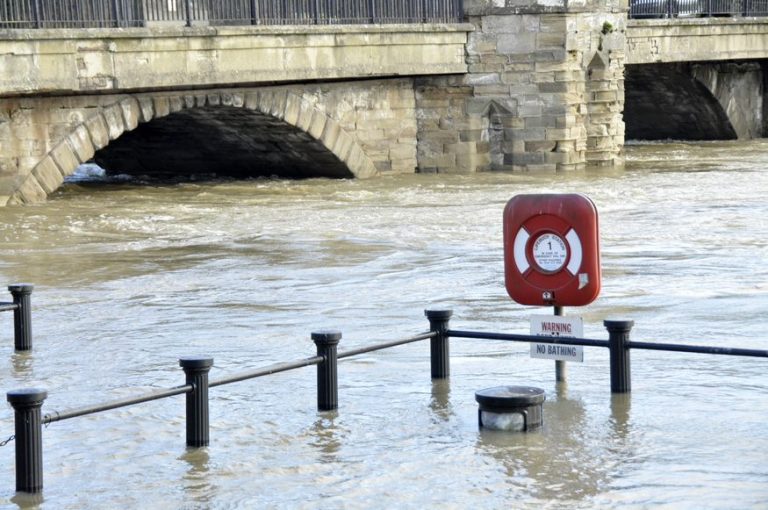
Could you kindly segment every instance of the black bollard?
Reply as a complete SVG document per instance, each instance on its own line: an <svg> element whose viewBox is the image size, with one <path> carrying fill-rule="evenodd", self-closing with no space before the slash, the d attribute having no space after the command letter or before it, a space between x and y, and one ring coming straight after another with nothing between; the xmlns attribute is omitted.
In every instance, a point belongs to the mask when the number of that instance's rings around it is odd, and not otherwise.
<svg viewBox="0 0 768 510"><path fill-rule="evenodd" d="M452 315L452 310L433 310L428 309L424 312L430 323L430 331L438 333L436 336L430 339L431 369L431 378L438 379L448 378L450 374L449 343L449 338L446 333L449 328L449 321Z"/></svg>
<svg viewBox="0 0 768 510"><path fill-rule="evenodd" d="M179 364L184 370L186 377L186 384L193 385L193 391L186 393L186 445L192 447L209 446L209 428L208 373L213 364L213 358L207 357L186 357L179 360Z"/></svg>
<svg viewBox="0 0 768 510"><path fill-rule="evenodd" d="M631 390L631 377L630 348L629 343L630 333L635 321L627 320L605 320L604 325L607 329L609 333L609 341L611 380L611 393L629 393Z"/></svg>
<svg viewBox="0 0 768 510"><path fill-rule="evenodd" d="M317 355L323 358L322 362L317 365L317 395L318 409L322 411L333 410L338 408L337 346L342 336L341 332L337 330L323 330L311 333L311 338L315 342L317 349Z"/></svg>
<svg viewBox="0 0 768 510"><path fill-rule="evenodd" d="M20 351L31 350L32 346L31 307L31 294L34 288L33 284L12 284L8 288L12 295L14 303L18 306L14 312L14 329L15 349Z"/></svg>
<svg viewBox="0 0 768 510"><path fill-rule="evenodd" d="M41 493L43 489L42 440L42 428L41 409L43 402L47 396L47 391L39 389L23 389L7 392L7 400L15 410L15 440L16 474L16 490L21 492L34 493Z"/></svg>

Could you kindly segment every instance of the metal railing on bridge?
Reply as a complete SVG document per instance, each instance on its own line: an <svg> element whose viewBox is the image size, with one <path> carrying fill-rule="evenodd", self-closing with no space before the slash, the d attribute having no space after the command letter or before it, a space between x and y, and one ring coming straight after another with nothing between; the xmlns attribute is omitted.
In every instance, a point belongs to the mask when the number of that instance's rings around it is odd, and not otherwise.
<svg viewBox="0 0 768 510"><path fill-rule="evenodd" d="M325 25L336 24L453 23L463 19L463 0L6 0L0 4L0 28L30 29L35 28L88 28L137 27L171 25L201 26L254 25Z"/></svg>
<svg viewBox="0 0 768 510"><path fill-rule="evenodd" d="M635 19L686 17L692 18L699 17L726 17L749 16L768 16L768 0L630 0L630 8L629 17Z"/></svg>

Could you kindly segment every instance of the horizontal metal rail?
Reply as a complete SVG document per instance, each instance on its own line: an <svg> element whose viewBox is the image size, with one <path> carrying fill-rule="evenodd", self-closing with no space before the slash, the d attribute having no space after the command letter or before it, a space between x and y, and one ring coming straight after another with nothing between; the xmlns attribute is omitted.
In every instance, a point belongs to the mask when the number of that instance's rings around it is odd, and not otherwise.
<svg viewBox="0 0 768 510"><path fill-rule="evenodd" d="M19 305L15 303L0 303L0 312L9 311L14 311L18 309Z"/></svg>
<svg viewBox="0 0 768 510"><path fill-rule="evenodd" d="M172 25L302 25L408 23L448 23L461 21L463 17L463 0L55 0L6 0L0 4L0 28L112 28Z"/></svg>
<svg viewBox="0 0 768 510"><path fill-rule="evenodd" d="M656 350L678 352L724 355L768 358L768 350L750 349L709 346L674 344L640 342L631 341L627 343L630 349L635 349Z"/></svg>
<svg viewBox="0 0 768 510"><path fill-rule="evenodd" d="M583 346L609 347L609 342L605 340L599 340L579 338L563 337L550 337L516 334L490 333L470 331L452 330L447 330L446 335L450 337L485 339L508 341L544 343Z"/></svg>
<svg viewBox="0 0 768 510"><path fill-rule="evenodd" d="M492 333L455 330L449 330L445 333L451 337L524 342L557 344L581 346L610 347L609 341L582 338L538 336L532 335ZM710 354L768 358L768 350L694 345L627 341L626 347L632 349L656 350L661 351Z"/></svg>
<svg viewBox="0 0 768 510"><path fill-rule="evenodd" d="M360 348L343 351L338 353L338 359L350 357L357 355L376 351L388 348L433 338L438 334L433 331L407 338L384 342Z"/></svg>
<svg viewBox="0 0 768 510"><path fill-rule="evenodd" d="M218 386L260 377L273 374L313 365L317 365L323 362L324 358L321 356L316 356L291 362L279 363L256 369L235 374L215 380L210 381L209 387Z"/></svg>
<svg viewBox="0 0 768 510"><path fill-rule="evenodd" d="M739 17L762 16L768 15L768 0L630 0L630 6L629 17L635 19L685 17L689 18L704 17Z"/></svg>
<svg viewBox="0 0 768 510"><path fill-rule="evenodd" d="M192 385L188 384L171 388L158 390L134 397L126 398L84 407L77 408L61 412L54 411L43 416L43 424L47 424L86 415L124 407L177 395L188 393L194 390Z"/></svg>

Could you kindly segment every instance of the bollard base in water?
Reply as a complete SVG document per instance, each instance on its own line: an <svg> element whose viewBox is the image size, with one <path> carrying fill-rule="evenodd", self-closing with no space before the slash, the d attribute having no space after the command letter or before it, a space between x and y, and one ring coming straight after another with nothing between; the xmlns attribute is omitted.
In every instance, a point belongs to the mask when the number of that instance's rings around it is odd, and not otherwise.
<svg viewBox="0 0 768 510"><path fill-rule="evenodd" d="M498 386L477 391L474 396L479 405L478 418L479 427L487 429L514 432L523 432L539 428L543 423L542 405L545 399L545 394L543 389L533 387L515 386Z"/></svg>

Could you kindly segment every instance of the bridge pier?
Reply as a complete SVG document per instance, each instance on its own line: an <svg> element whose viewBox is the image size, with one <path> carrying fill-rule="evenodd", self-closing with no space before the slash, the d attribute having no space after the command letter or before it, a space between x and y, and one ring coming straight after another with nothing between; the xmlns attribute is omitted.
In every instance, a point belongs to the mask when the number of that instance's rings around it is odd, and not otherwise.
<svg viewBox="0 0 768 510"><path fill-rule="evenodd" d="M626 17L626 1L540 2L519 3L508 0L464 0L467 19L476 29L468 35L467 50L468 73L460 78L433 78L421 81L417 87L417 106L425 112L419 123L420 138L419 153L420 170L427 172L466 172L492 170L521 171L563 171L591 164L609 166L622 162L624 137L623 108L623 75Z"/></svg>

